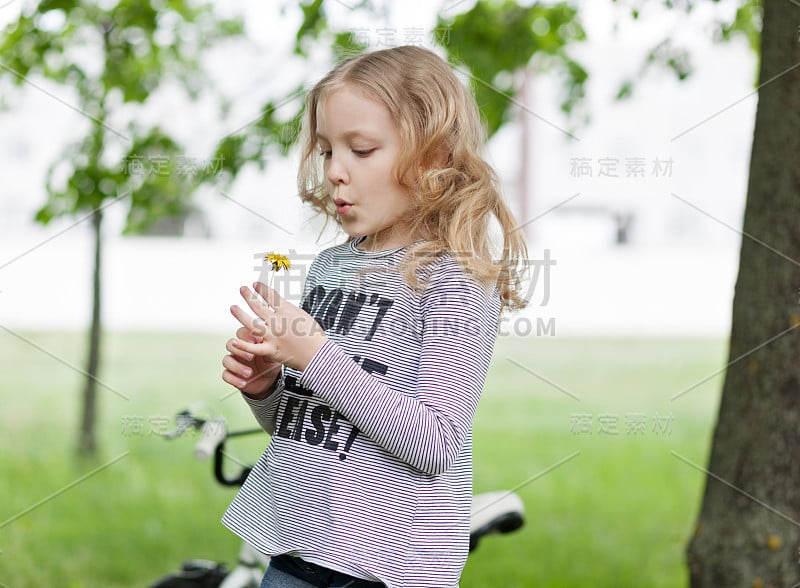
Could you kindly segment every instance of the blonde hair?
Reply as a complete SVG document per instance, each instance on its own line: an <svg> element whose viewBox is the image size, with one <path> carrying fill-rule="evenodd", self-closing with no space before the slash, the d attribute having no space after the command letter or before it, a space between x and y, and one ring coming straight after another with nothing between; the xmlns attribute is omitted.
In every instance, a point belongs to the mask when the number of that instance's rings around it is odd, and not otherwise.
<svg viewBox="0 0 800 588"><path fill-rule="evenodd" d="M431 51L416 46L402 46L363 54L344 60L315 85L306 99L301 158L297 181L300 197L321 214L338 222L328 185L321 172L317 135L317 105L332 91L347 86L386 106L393 116L402 140L401 153L395 169L397 179L409 192L412 202L411 234L425 240L410 247L403 261L405 281L413 288L419 289L419 267L449 251L466 271L483 283L496 283L504 308L523 308L527 302L520 295L526 249L523 236L499 191L496 173L480 154L486 137L474 98L444 61ZM494 256L490 228L492 217L500 224L503 240L499 260Z"/></svg>

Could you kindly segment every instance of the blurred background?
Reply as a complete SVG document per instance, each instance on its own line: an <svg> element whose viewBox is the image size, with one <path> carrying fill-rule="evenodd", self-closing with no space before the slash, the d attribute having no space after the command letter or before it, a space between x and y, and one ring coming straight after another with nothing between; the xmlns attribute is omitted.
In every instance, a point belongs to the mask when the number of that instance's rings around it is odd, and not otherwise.
<svg viewBox="0 0 800 588"><path fill-rule="evenodd" d="M469 561L462 586L676 586L685 584L683 552L702 489L702 475L669 456L672 449L703 462L715 413L737 269L756 97L755 2L547 2L233 1L203 6L176 1L34 2L0 2L0 170L0 348L3 358L1 435L8 450L1 461L8 500L0 517L0 586L142 586L191 557L235 561L236 540L216 522L232 494L214 486L206 466L192 462L190 443L169 445L158 437L175 411L196 402L240 427L253 422L219 378L225 340L237 327L228 310L242 285L264 276L263 253L287 252L295 266L277 285L296 301L304 270L315 254L343 237L311 216L296 196L296 122L303 94L342 54L404 44L424 45L449 59L477 93L491 133L486 152L528 238L534 277L528 285L529 308L503 320L492 370L476 421L476 491L519 488L530 520L515 536L488 539ZM100 326L94 367L87 366L94 293L96 235L102 242ZM96 373L95 415L86 417L85 372ZM240 460L253 461L267 440L244 442ZM97 425L96 437L85 451L87 418ZM69 558L58 553L67 541L75 551Z"/></svg>
<svg viewBox="0 0 800 588"><path fill-rule="evenodd" d="M717 19L732 19L738 3L699 3L691 14L652 5L635 21L624 4L587 2L576 6L587 40L573 43L568 51L589 73L579 114L567 117L560 107L565 81L561 72L530 69L523 111L520 97L511 102L508 119L489 143L489 157L499 171L507 197L519 214L522 207L521 167L528 171L522 216L536 260L548 249L553 260L547 315L557 317L557 333L726 334L732 289L742 215L756 97L753 93L757 57L743 38L715 43L710 30ZM180 238L120 236L126 221L127 204L111 205L105 212L106 260L104 322L110 328L226 330L232 325L225 310L240 284L253 279L253 253L276 249L312 254L336 240L330 232L317 241L319 229L297 201L294 180L296 157L293 149L285 159L276 153L264 153L264 170L245 166L230 187L200 186L183 221L170 227ZM0 202L0 235L3 257L1 322L10 327L82 328L90 318L91 232L88 222L76 223L81 216L57 219L44 228L32 221L46 199L44 176L68 143L86 133L92 121L76 110L74 91L34 77L17 92L4 92L7 111L2 116L3 193ZM181 141L186 151L179 156L197 166L214 168L214 146L227 135L251 132L266 101L279 102L299 84L312 82L327 71L330 57L319 48L307 58L294 54L294 36L302 21L302 11L289 3L231 3L221 12L243 18L244 36L227 39L204 53L204 71L216 87L191 103L174 82L167 81L135 116L145 117ZM447 28L437 26L437 14L454 15L469 10L469 1L449 9L428 3L380 3L380 14L330 1L326 6L331 28L351 33L371 50L408 41L435 47L435 35L447 45ZM665 67L653 66L637 77L643 59L664 36L687 50L693 72L681 82ZM26 3L13 1L0 10L0 24L14 21ZM635 92L625 100L614 99L622 83L635 77ZM159 162L140 154L141 174L157 174ZM300 105L297 95L275 111L285 117ZM52 304L48 284L58 284L58 304ZM525 118L527 145L523 158L521 119ZM220 117L218 105L227 101L227 117ZM126 112L116 113L123 132ZM182 310L175 307L175 294L180 294Z"/></svg>

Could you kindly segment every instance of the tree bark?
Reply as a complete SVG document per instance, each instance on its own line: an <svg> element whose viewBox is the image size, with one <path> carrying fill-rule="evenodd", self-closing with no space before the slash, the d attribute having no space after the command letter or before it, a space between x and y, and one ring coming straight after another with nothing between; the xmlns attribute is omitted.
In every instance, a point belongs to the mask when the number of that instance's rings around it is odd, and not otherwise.
<svg viewBox="0 0 800 588"><path fill-rule="evenodd" d="M729 359L710 457L702 506L687 553L692 588L749 587L790 587L800 585L800 334L800 224L800 16L800 8L784 0L764 0L759 89L738 277L734 294Z"/></svg>
<svg viewBox="0 0 800 588"><path fill-rule="evenodd" d="M92 224L94 240L94 260L92 296L92 317L91 321L85 383L83 395L82 411L78 451L81 456L91 458L95 457L97 452L96 430L97 414L97 379L100 356L101 330L101 264L102 240L101 236L102 210L95 209L92 216Z"/></svg>

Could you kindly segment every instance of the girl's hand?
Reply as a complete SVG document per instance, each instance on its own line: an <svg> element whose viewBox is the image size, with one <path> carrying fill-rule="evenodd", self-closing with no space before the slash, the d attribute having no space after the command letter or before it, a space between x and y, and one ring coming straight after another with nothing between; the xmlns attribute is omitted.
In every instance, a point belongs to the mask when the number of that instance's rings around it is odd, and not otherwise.
<svg viewBox="0 0 800 588"><path fill-rule="evenodd" d="M240 288L240 293L249 307L256 316L252 317L237 306L230 307L232 313L252 336L247 338L238 338L231 341L232 347L238 351L263 361L284 365L302 371L306 368L315 354L328 340L322 328L313 317L295 305L280 297L274 290L259 282L254 284L255 292L246 287Z"/></svg>
<svg viewBox="0 0 800 588"><path fill-rule="evenodd" d="M260 342L260 336L244 326L237 330L234 338L227 340L226 349L231 353L223 358L222 364L225 369L222 375L222 380L250 396L262 398L270 393L281 370L281 364L239 349L239 342L246 342L255 343Z"/></svg>

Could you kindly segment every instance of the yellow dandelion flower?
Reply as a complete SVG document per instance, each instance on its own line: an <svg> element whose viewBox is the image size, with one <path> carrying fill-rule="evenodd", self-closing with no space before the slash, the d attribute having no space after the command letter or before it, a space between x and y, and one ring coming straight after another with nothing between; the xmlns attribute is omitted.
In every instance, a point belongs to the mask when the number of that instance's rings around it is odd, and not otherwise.
<svg viewBox="0 0 800 588"><path fill-rule="evenodd" d="M282 269L284 269L288 271L291 266L291 262L287 256L273 252L265 255L264 260L268 262L274 273L270 273L269 282L268 287L273 288L274 275Z"/></svg>
<svg viewBox="0 0 800 588"><path fill-rule="evenodd" d="M270 264L273 271L279 271L282 269L288 270L291 265L289 258L281 254L275 253L270 253L265 256L265 260Z"/></svg>

